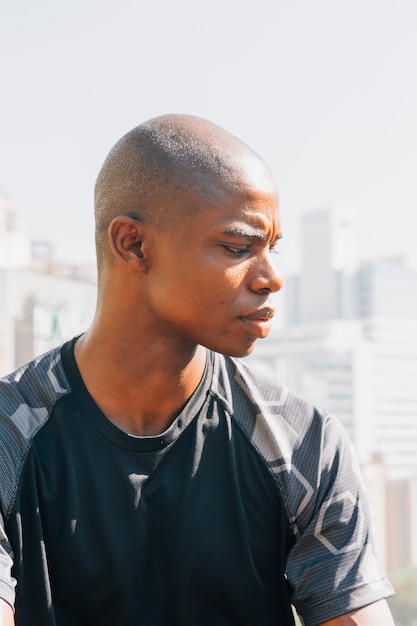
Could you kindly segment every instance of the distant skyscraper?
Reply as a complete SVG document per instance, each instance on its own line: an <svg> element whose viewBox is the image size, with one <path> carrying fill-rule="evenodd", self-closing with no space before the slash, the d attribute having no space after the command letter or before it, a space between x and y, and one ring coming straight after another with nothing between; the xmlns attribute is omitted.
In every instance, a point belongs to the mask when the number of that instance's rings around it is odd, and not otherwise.
<svg viewBox="0 0 417 626"><path fill-rule="evenodd" d="M23 267L28 265L30 260L30 241L26 231L26 226L24 222L18 214L14 206L7 197L0 193L0 267Z"/></svg>
<svg viewBox="0 0 417 626"><path fill-rule="evenodd" d="M363 264L357 275L357 294L359 314L362 324L364 340L372 346L374 355L373 397L377 422L375 447L384 453L390 476L396 478L417 475L417 271L406 267L405 263L398 259L389 259Z"/></svg>
<svg viewBox="0 0 417 626"><path fill-rule="evenodd" d="M417 271L410 269L399 258L362 262L358 260L354 216L345 211L318 211L306 214L302 221L302 270L298 275L285 278L286 327L274 329L269 339L259 343L251 359L307 398L337 414L349 431L362 462L368 462L374 453L380 453L386 461L388 478L402 479L417 474Z"/></svg>
<svg viewBox="0 0 417 626"><path fill-rule="evenodd" d="M306 322L324 321L349 317L353 317L352 303L351 280L358 266L356 228L354 216L347 212L316 211L305 215L303 220L301 249L303 270L299 277L299 298L297 303L297 310L288 311L289 315L296 314L297 321Z"/></svg>
<svg viewBox="0 0 417 626"><path fill-rule="evenodd" d="M31 242L26 232L25 225L11 203L0 195L0 375L6 374L25 362L79 333L85 331L92 318L95 302L96 285L90 274L81 268L63 266L52 261L50 253L50 247L44 242L35 247L36 258L31 257Z"/></svg>

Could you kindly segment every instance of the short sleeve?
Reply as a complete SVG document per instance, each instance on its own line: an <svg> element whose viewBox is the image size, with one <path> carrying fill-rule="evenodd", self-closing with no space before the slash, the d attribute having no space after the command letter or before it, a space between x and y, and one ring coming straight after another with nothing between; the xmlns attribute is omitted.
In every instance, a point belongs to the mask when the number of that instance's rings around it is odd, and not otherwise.
<svg viewBox="0 0 417 626"><path fill-rule="evenodd" d="M307 626L314 626L392 595L393 589L383 572L376 556L371 534L368 506L358 463L353 447L344 429L338 420L328 415L315 430L315 437L308 437L303 446L303 460L298 463L303 466L303 477L308 476L309 497L305 499L294 521L296 540L288 556L286 573L293 591L293 603Z"/></svg>

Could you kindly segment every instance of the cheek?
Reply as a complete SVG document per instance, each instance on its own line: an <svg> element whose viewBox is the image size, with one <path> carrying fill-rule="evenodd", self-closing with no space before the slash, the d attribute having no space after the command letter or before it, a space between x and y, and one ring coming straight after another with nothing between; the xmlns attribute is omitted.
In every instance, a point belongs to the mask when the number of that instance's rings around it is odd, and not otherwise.
<svg viewBox="0 0 417 626"><path fill-rule="evenodd" d="M241 292L239 281L225 281L223 276L223 280L211 279L208 283L200 282L198 290L195 294L195 298L193 298L195 310L198 310L205 319L213 319L213 321L228 314L228 312L236 310Z"/></svg>
<svg viewBox="0 0 417 626"><path fill-rule="evenodd" d="M245 283L247 273L247 269L242 263L226 267L210 258L201 258L197 261L192 258L178 265L172 263L159 274L155 286L162 298L183 310L189 307L208 316L216 312L210 308L218 306L225 307L231 304L240 294Z"/></svg>
<svg viewBox="0 0 417 626"><path fill-rule="evenodd" d="M230 268L222 274L215 284L218 290L218 294L220 298L228 300L233 300L240 295L245 286L247 273L242 266Z"/></svg>
<svg viewBox="0 0 417 626"><path fill-rule="evenodd" d="M209 271L196 277L195 281L196 289L204 296L212 298L214 302L222 301L227 301L234 298L237 293L240 292L242 285L244 282L244 273L233 270L229 270L221 272L217 271Z"/></svg>

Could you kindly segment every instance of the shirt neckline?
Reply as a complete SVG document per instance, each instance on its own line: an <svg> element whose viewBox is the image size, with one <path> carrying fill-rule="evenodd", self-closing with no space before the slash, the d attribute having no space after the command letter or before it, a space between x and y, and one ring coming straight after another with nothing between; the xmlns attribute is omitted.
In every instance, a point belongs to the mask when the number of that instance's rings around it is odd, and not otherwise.
<svg viewBox="0 0 417 626"><path fill-rule="evenodd" d="M213 364L214 354L206 349L206 362L202 379L194 392L168 429L156 436L137 437L127 434L112 423L100 409L89 392L80 374L74 355L74 348L77 337L70 341L65 343L61 349L62 364L71 388L73 401L77 402L77 408L107 440L118 446L129 450L147 452L163 449L177 438L200 411L209 395L213 374Z"/></svg>

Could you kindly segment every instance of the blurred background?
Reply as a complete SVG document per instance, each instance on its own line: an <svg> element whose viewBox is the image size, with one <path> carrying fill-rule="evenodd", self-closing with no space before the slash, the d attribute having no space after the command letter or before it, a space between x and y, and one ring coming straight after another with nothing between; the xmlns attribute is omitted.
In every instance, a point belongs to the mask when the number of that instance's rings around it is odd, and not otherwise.
<svg viewBox="0 0 417 626"><path fill-rule="evenodd" d="M397 626L415 626L417 613L417 235L417 71L417 3L413 0L352 0L348 2L293 0L214 0L206 4L183 0L75 0L71 2L15 0L12 4L0 0L0 369L1 375L89 326L95 304L93 189L96 175L109 149L124 133L148 118L169 112L198 114L228 129L260 153L268 163L280 187L283 236L279 260L286 286L277 298L277 318L271 337L260 343L249 360L306 397L338 414L350 433L361 462L374 520L374 532L380 555L399 593L392 603Z"/></svg>

